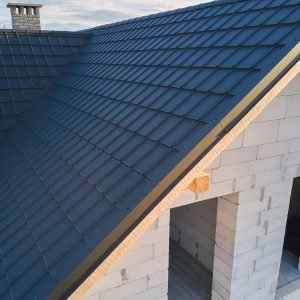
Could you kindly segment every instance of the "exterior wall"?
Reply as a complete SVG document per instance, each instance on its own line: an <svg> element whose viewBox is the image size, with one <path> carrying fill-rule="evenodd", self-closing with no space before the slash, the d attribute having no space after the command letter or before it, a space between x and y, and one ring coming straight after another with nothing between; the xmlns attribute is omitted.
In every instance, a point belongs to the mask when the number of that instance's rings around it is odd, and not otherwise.
<svg viewBox="0 0 300 300"><path fill-rule="evenodd" d="M214 250L215 244L216 222L218 198L192 204L187 206L176 208L171 211L171 228L170 230L171 238L195 258L210 271L213 271Z"/></svg>
<svg viewBox="0 0 300 300"><path fill-rule="evenodd" d="M281 255L293 178L300 176L300 75L298 75L272 103L246 129L211 165L206 171L212 175L210 192L200 194L185 190L172 206L174 208L218 197L215 247L214 252L212 300L236 299L241 300L270 300L275 298ZM84 299L115 299L167 299L169 223L170 210L161 216L143 236L95 286L86 294ZM280 289L277 294L277 299L296 299L297 288L291 292ZM175 213L175 222L172 218L172 224L179 227L178 220L186 220L188 208L183 215ZM184 242L186 249L191 248L190 252L196 254L195 249ZM179 238L176 228L172 233L172 238ZM196 227L193 221L189 226L181 226L181 228ZM203 228L199 234L207 233ZM190 207L198 207L199 203ZM201 244L204 240L198 239ZM182 232L188 231L182 228Z"/></svg>
<svg viewBox="0 0 300 300"><path fill-rule="evenodd" d="M180 206L215 197L219 197L218 206L215 253L214 261L213 290L212 299L255 299L274 299L275 297L285 229L293 178L300 176L300 75L298 75L255 121L251 123L226 151L224 151L206 171L212 175L211 189L208 193L196 194L187 190L174 202L173 207Z"/></svg>
<svg viewBox="0 0 300 300"><path fill-rule="evenodd" d="M17 7L13 6L11 9L12 22L12 26L14 30L25 30L40 31L41 29L40 16L39 7L29 7L31 6L25 7L19 7L19 13L17 13Z"/></svg>
<svg viewBox="0 0 300 300"><path fill-rule="evenodd" d="M120 259L98 283L85 295L83 299L88 300L112 300L125 299L136 300L140 299L151 300L155 299L159 300L163 300L167 299L168 286L169 246L169 231L170 211L167 211L160 217L156 221L130 249Z"/></svg>

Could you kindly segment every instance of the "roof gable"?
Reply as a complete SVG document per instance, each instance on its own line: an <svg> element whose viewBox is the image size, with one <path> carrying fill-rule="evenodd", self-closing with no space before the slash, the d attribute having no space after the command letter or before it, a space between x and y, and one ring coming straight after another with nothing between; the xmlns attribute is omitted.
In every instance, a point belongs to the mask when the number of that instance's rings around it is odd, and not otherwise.
<svg viewBox="0 0 300 300"><path fill-rule="evenodd" d="M87 33L57 32L40 32L36 33L24 32L18 32L6 30L0 32L0 130L0 139L8 133L9 129L15 125L22 114L30 107L32 102L37 101L53 81L53 80L70 60L74 54L78 51L83 42L88 35Z"/></svg>
<svg viewBox="0 0 300 300"><path fill-rule="evenodd" d="M74 290L131 230L190 169L233 125L299 58L299 38L300 2L292 0L284 1L222 1L92 29L89 40L44 96L25 115L20 125L13 129L0 147L1 185L0 235L2 264L0 294L3 298L11 294L21 299L44 298L52 292L64 297ZM280 66L253 97L244 98L281 62Z"/></svg>

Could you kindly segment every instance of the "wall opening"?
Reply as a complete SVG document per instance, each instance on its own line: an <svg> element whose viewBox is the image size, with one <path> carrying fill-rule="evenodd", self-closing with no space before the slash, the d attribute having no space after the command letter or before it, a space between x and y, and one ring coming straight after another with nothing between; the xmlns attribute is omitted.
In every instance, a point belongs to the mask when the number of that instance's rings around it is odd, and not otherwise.
<svg viewBox="0 0 300 300"><path fill-rule="evenodd" d="M300 279L300 266L299 262L300 254L300 194L300 177L294 179L290 202L285 235L283 250L280 269L279 276L278 284L277 288L280 288L296 280Z"/></svg>
<svg viewBox="0 0 300 300"><path fill-rule="evenodd" d="M170 245L169 254L170 258L169 277L169 300L180 299L193 299L206 300L211 299L213 266L216 228L218 198L208 200L188 205L175 208L171 210L170 223Z"/></svg>

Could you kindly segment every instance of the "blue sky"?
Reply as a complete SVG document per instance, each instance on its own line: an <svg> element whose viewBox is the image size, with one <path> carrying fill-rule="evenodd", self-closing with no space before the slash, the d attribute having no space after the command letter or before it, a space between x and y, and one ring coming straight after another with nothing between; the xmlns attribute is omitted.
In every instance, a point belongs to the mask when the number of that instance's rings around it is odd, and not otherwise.
<svg viewBox="0 0 300 300"><path fill-rule="evenodd" d="M42 19L42 25L43 29L52 30L76 30L113 22L139 16L141 16L177 8L198 4L202 2L207 2L207 0L43 0L39 1L35 0L28 0L24 1L20 0L12 1L0 0L0 28L4 27L9 28L11 27L10 11L5 7L8 2L29 3L42 3L44 6L41 11Z"/></svg>

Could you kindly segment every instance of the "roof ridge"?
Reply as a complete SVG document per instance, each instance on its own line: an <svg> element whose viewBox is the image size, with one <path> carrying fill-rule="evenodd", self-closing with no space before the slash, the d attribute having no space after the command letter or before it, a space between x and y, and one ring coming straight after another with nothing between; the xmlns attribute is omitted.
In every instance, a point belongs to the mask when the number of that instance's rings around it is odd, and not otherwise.
<svg viewBox="0 0 300 300"><path fill-rule="evenodd" d="M217 6L227 4L239 2L243 2L258 1L256 0L211 0L211 1L194 5L191 5L186 7L164 11L156 13L149 14L149 15L132 18L120 21L107 24L105 24L97 26L83 30L84 31L92 31L97 29L106 28L127 24L150 19L155 18L161 16L177 14L178 13L191 11L195 10L195 8L199 9Z"/></svg>

